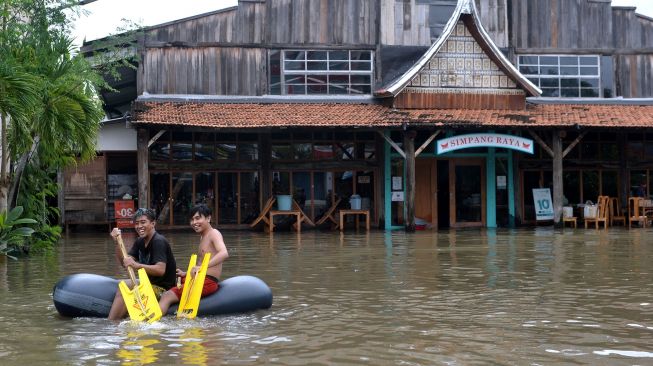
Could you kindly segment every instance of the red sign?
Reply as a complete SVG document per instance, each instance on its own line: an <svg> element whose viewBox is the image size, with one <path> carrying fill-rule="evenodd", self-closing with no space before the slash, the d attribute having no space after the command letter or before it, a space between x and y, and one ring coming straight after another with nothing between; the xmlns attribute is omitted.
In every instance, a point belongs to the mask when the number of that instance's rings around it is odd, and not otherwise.
<svg viewBox="0 0 653 366"><path fill-rule="evenodd" d="M116 200L114 203L114 211L116 220L116 224L118 228L134 227L133 226L134 204L134 200Z"/></svg>

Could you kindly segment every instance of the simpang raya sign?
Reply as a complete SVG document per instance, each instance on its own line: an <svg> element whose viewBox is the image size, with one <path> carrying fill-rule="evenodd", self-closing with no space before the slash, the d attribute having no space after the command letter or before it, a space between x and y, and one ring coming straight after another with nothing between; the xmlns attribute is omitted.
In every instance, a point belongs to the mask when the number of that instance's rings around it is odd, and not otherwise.
<svg viewBox="0 0 653 366"><path fill-rule="evenodd" d="M533 154L533 141L529 139L517 136L503 134L487 133L479 133L475 134L468 134L455 136L442 139L437 141L437 155L442 154L461 149L480 147L493 147L511 149L531 154Z"/></svg>

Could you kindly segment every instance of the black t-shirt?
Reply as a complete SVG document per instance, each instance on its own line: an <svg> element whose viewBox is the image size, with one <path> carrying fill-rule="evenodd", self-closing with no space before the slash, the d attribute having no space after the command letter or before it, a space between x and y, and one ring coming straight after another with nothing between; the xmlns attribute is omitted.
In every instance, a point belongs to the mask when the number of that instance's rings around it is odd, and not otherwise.
<svg viewBox="0 0 653 366"><path fill-rule="evenodd" d="M145 247L145 238L137 238L128 254L137 260L140 264L152 265L161 262L167 263L163 277L149 276L149 279L152 284L168 289L174 286L176 281L176 262L169 243L165 237L157 232L155 232L147 247Z"/></svg>

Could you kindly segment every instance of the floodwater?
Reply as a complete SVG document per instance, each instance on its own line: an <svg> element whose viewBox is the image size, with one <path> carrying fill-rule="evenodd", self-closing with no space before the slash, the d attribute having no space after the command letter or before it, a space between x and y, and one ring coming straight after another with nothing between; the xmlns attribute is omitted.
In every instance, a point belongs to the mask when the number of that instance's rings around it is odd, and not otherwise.
<svg viewBox="0 0 653 366"><path fill-rule="evenodd" d="M54 253L13 260L0 258L0 363L4 365L143 365L147 364L168 365L489 365L653 365L653 228L594 230L537 228L510 230L466 230L416 233L347 231L343 234L317 231L261 233L232 231L223 233L231 255L224 267L224 278L244 274L256 275L270 285L274 296L273 308L248 314L181 320L170 317L151 325L86 318L68 319L58 316L51 298L52 286L65 274L88 272L125 278L125 273L115 262L113 244L108 234L73 234L63 240ZM190 231L181 233L167 233L180 266L184 268L199 239Z"/></svg>

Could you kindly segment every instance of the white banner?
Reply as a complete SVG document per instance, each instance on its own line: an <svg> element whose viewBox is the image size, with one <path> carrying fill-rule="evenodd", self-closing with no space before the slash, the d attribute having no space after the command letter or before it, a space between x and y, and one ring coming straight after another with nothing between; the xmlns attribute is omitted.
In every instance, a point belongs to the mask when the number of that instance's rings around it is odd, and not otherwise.
<svg viewBox="0 0 653 366"><path fill-rule="evenodd" d="M549 188L539 188L537 189L532 189L533 193L533 197L535 206L536 216L536 220L553 220L554 218L553 203L552 205L551 193Z"/></svg>
<svg viewBox="0 0 653 366"><path fill-rule="evenodd" d="M503 134L487 133L479 133L475 134L469 134L450 137L443 139L437 141L437 154L442 154L461 149L480 147L494 147L512 149L531 154L534 152L533 140L517 136Z"/></svg>

